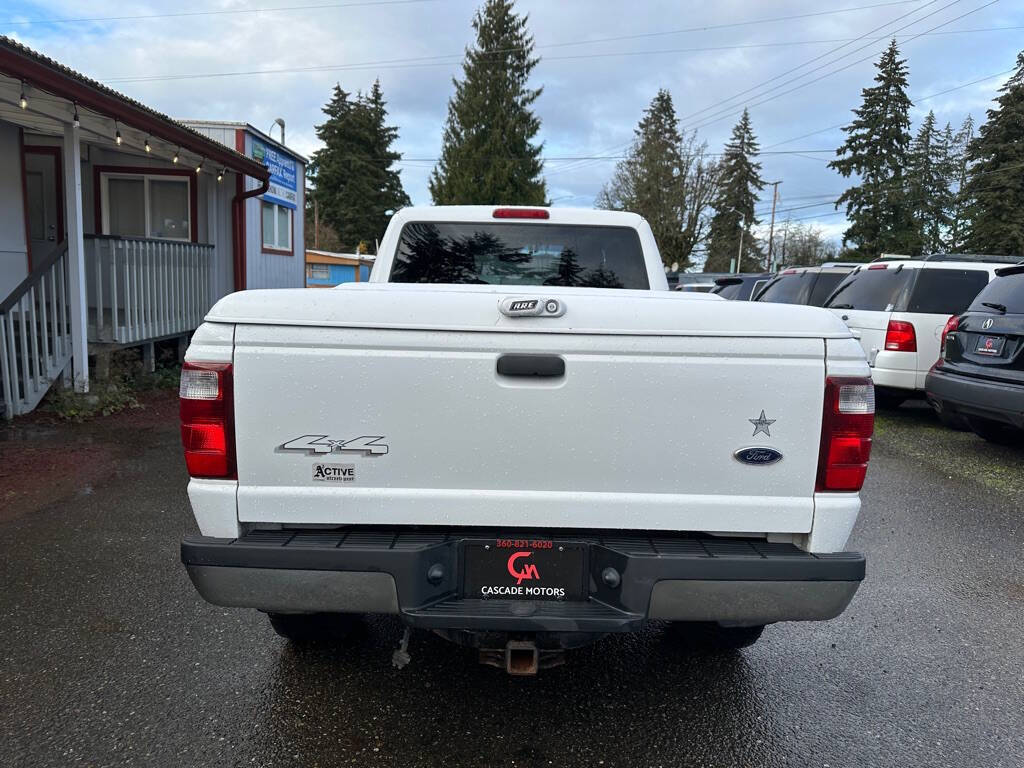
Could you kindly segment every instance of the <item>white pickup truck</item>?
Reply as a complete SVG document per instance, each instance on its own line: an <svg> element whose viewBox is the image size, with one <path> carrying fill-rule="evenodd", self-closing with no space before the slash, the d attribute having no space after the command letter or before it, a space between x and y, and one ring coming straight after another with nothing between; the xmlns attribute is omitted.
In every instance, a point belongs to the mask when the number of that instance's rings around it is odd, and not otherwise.
<svg viewBox="0 0 1024 768"><path fill-rule="evenodd" d="M392 218L369 282L322 290L245 291L218 301L192 339L181 377L181 422L191 502L201 534L184 538L180 555L197 590L211 603L264 610L278 633L297 640L345 627L353 614L396 614L407 627L425 628L481 650L481 658L527 674L603 633L639 630L649 619L693 623L728 647L748 645L773 621L832 619L844 610L864 577L864 556L843 550L858 513L871 444L875 398L863 350L839 318L817 307L725 301L711 294L668 292L660 255L647 222L634 214L566 209L475 206L403 209Z"/></svg>

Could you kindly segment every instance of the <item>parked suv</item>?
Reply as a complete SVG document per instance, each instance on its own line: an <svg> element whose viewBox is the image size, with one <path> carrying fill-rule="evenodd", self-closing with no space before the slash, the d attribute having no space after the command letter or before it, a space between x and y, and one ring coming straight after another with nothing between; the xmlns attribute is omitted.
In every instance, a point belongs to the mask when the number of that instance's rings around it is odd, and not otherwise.
<svg viewBox="0 0 1024 768"><path fill-rule="evenodd" d="M711 292L729 300L750 301L774 276L770 273L751 273L747 274L735 274L715 279L715 286Z"/></svg>
<svg viewBox="0 0 1024 768"><path fill-rule="evenodd" d="M821 307L833 291L840 283L857 265L849 264L827 263L817 267L804 267L790 268L781 272L755 295L752 300L777 303L800 304Z"/></svg>
<svg viewBox="0 0 1024 768"><path fill-rule="evenodd" d="M879 401L895 407L908 397L922 394L929 369L939 356L941 334L950 316L962 314L1005 262L998 256L934 255L920 259L883 257L850 273L825 304L857 334L871 367Z"/></svg>
<svg viewBox="0 0 1024 768"><path fill-rule="evenodd" d="M1000 443L1024 443L1024 263L996 270L997 277L984 288L963 315L949 319L942 334L942 353L926 379L927 399L939 415L945 419L964 417L972 429L983 438Z"/></svg>

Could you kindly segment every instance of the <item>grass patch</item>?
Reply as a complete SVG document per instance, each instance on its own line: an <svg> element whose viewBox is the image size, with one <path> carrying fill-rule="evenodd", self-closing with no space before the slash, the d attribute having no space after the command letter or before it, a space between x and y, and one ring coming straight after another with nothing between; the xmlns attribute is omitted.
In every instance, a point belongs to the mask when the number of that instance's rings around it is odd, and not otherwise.
<svg viewBox="0 0 1024 768"><path fill-rule="evenodd" d="M109 377L104 380L90 378L89 393L78 393L69 388L53 386L44 399L40 409L62 420L80 422L132 409L143 408L138 396L147 391L177 389L180 376L180 367L174 349L159 349L154 373L144 369L140 347L111 352Z"/></svg>

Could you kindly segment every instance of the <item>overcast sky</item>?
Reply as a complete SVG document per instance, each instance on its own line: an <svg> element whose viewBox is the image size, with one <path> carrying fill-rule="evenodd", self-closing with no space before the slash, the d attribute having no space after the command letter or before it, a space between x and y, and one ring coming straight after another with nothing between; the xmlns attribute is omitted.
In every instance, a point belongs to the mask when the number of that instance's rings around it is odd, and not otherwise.
<svg viewBox="0 0 1024 768"><path fill-rule="evenodd" d="M940 122L958 125L969 112L979 121L1008 74L957 87L1011 69L1024 39L1024 4L1018 0L816 0L731 0L674 2L622 0L517 0L518 10L527 12L540 59L532 83L545 89L535 108L541 119L549 194L556 205L589 206L614 167L614 159L572 160L566 158L619 155L631 139L636 123L659 87L669 88L684 127L695 127L717 153L745 104L761 144L764 179L781 180L779 214L821 225L829 235L842 234L844 219L821 201L843 190L847 182L825 166L843 135L836 126L847 121L873 75L873 63L894 34L909 62L914 125L931 108ZM0 11L0 32L175 117L246 121L267 132L276 116L286 119L288 145L308 156L319 146L313 129L336 81L347 91L365 90L379 76L393 123L399 126L403 184L415 203L430 203L427 179L439 151L452 77L460 76L462 53L472 40L470 21L480 0L184 0L174 3L92 0L88 2L7 0ZM769 188L759 212L770 206Z"/></svg>

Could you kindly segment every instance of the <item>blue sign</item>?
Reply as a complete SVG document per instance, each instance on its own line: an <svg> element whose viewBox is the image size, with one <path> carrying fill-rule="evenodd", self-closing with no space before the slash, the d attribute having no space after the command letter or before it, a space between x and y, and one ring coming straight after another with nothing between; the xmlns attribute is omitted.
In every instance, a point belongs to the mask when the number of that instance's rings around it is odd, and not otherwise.
<svg viewBox="0 0 1024 768"><path fill-rule="evenodd" d="M297 162L288 155L254 137L252 137L252 157L266 166L270 171L270 184L268 190L262 197L263 199L295 210L298 204L297 185Z"/></svg>

